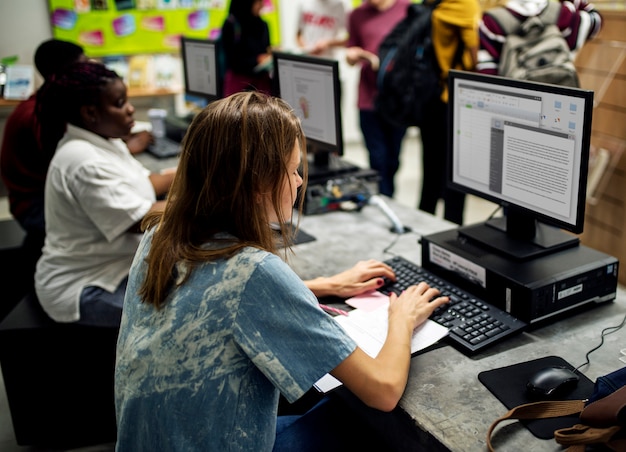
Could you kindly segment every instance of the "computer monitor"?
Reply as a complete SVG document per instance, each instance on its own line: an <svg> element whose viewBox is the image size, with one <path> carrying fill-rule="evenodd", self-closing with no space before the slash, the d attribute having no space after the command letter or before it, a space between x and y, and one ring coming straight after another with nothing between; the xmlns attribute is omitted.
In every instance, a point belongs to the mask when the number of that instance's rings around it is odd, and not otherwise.
<svg viewBox="0 0 626 452"><path fill-rule="evenodd" d="M451 188L489 200L504 207L504 215L479 224L459 228L459 234L479 244L517 259L528 259L579 244L579 238L573 234L583 232L593 99L592 91L453 70L449 74L449 116L447 184Z"/></svg>
<svg viewBox="0 0 626 452"><path fill-rule="evenodd" d="M307 151L312 160L309 164L309 176L313 177L345 169L337 157L343 155L343 141L341 115L339 71L338 61L334 60L289 53L273 52L274 81L274 94L287 102L294 110L301 120L307 143Z"/></svg>
<svg viewBox="0 0 626 452"><path fill-rule="evenodd" d="M181 51L183 66L183 70L185 89L185 94L202 98L208 103L218 99L222 97L223 83L223 72L222 63L219 57L219 44L217 40L181 37Z"/></svg>

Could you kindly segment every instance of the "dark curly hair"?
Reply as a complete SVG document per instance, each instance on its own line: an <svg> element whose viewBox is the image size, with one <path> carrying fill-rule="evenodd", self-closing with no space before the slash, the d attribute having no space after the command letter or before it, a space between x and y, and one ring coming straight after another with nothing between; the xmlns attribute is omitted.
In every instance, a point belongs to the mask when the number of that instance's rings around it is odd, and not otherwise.
<svg viewBox="0 0 626 452"><path fill-rule="evenodd" d="M89 105L98 105L102 102L101 95L109 83L120 78L117 73L108 69L102 64L94 62L82 62L72 64L60 72L53 74L42 86L38 91L36 96L36 113L40 131L41 146L44 151L53 153L59 141L65 133L67 122L82 128L81 107Z"/></svg>

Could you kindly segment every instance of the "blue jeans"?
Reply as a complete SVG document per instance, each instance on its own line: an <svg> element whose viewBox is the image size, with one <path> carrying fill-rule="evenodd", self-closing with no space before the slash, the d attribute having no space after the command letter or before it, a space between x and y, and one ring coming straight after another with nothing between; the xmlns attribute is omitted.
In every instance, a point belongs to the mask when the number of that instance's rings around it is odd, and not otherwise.
<svg viewBox="0 0 626 452"><path fill-rule="evenodd" d="M366 147L369 153L370 168L376 170L379 174L379 190L381 194L392 197L395 189L394 181L394 177L399 168L400 164L399 155L400 157L401 146L406 130L392 125L379 116L377 112L372 110L360 110L360 124Z"/></svg>
<svg viewBox="0 0 626 452"><path fill-rule="evenodd" d="M345 403L337 397L326 396L312 408L302 415L278 416L276 438L273 452L335 452L342 452L348 450L386 450L385 446L379 437L370 431L356 413L352 412Z"/></svg>
<svg viewBox="0 0 626 452"><path fill-rule="evenodd" d="M113 293L99 287L93 286L85 287L81 293L79 305L80 309L80 319L75 323L83 325L106 327L119 327L121 320L122 310L128 277L125 277Z"/></svg>

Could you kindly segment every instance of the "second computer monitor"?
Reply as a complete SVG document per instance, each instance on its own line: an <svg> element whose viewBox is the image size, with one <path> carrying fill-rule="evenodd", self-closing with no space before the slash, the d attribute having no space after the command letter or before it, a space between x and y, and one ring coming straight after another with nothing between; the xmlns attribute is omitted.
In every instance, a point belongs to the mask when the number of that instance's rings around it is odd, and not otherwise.
<svg viewBox="0 0 626 452"><path fill-rule="evenodd" d="M219 42L215 40L181 37L181 52L183 64L183 71L186 94L202 98L208 103L218 99L222 97L223 83L223 75L222 63L220 57Z"/></svg>
<svg viewBox="0 0 626 452"><path fill-rule="evenodd" d="M308 150L313 156L313 165L310 169L311 173L328 169L332 170L332 162L333 156L343 156L343 143L340 102L340 91L338 62L333 60L279 52L273 52L274 70L275 94L290 104L301 120L308 145Z"/></svg>

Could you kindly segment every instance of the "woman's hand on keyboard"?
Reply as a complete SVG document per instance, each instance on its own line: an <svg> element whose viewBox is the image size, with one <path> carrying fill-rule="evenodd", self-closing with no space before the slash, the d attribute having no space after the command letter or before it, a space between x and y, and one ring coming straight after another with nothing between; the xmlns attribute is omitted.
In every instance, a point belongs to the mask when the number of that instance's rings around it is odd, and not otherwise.
<svg viewBox="0 0 626 452"><path fill-rule="evenodd" d="M396 277L390 266L382 262L372 259L365 261L360 261L351 268L345 271L329 277L322 277L310 280L304 282L317 297L330 296L335 296L343 298L347 298L358 295L365 292L378 289L385 283L385 279L395 281Z"/></svg>
<svg viewBox="0 0 626 452"><path fill-rule="evenodd" d="M425 281L409 287L399 296L394 293L390 294L389 318L390 328L394 327L392 322L409 322L409 327L411 331L421 324L430 317L434 310L440 306L449 302L448 296L439 296L439 289L431 288Z"/></svg>

